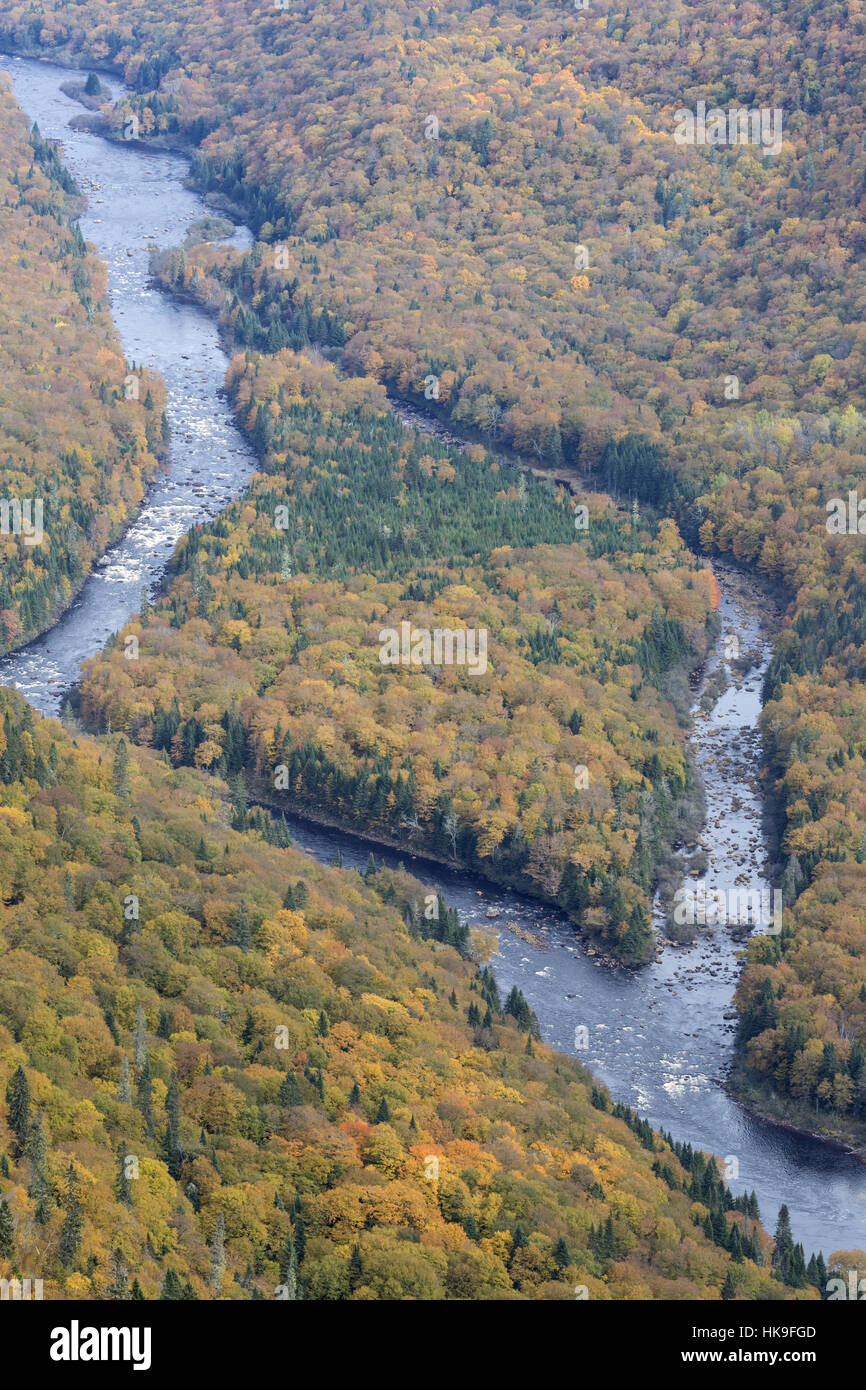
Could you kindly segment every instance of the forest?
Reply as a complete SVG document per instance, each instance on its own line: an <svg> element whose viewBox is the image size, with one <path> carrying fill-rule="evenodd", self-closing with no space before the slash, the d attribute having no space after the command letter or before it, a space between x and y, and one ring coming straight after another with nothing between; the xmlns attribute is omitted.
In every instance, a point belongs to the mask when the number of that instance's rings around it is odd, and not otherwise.
<svg viewBox="0 0 866 1390"><path fill-rule="evenodd" d="M686 550L674 525L623 518L594 494L585 532L576 532L569 494L492 458L480 444L461 451L405 429L385 407L381 387L282 349L276 354L237 356L229 377L230 400L261 454L264 469L245 496L210 525L192 530L175 555L175 576L163 595L87 665L75 709L89 729L123 731L136 743L164 750L171 760L237 779L243 795L329 814L350 828L444 857L560 904L584 932L626 963L646 960L654 948L648 913L658 865L693 828L701 810L681 727L689 704L685 670L704 659L717 598L712 578ZM376 633L404 620L423 627L482 628L489 634L486 674L448 665L390 669L381 666Z"/></svg>
<svg viewBox="0 0 866 1390"><path fill-rule="evenodd" d="M861 1067L866 1038L866 976L860 967L860 915L866 847L866 807L856 770L866 757L862 720L861 543L847 530L827 532L833 498L848 502L850 490L863 485L866 419L851 402L818 414L777 415L762 411L717 425L711 449L719 470L705 491L683 470L688 451L681 439L655 443L646 433L627 433L605 444L591 477L612 494L639 499L650 517L673 511L681 532L699 551L724 555L753 570L787 600L788 614L765 692L764 749L775 792L778 824L778 866L788 914L779 940L755 939L736 1001L741 1014L736 1079L743 1094L768 1112L858 1143L866 1136L866 1074ZM315 348L329 346L334 333L314 316L300 282L284 278L259 246L246 258L212 248L196 248L188 258L170 257L159 270L164 283L212 308L236 344L248 342L274 353L274 324ZM583 909L570 879L557 898L592 935L600 894ZM245 415L254 443L266 459L272 447L268 422ZM639 959L628 945L624 952L604 929L600 939L624 959ZM653 850L656 878L665 854L656 835ZM682 837L689 829L688 816L673 823ZM824 887L798 899L814 879Z"/></svg>
<svg viewBox="0 0 866 1390"><path fill-rule="evenodd" d="M131 16L117 0L8 7L2 30L5 45L113 65L125 75L145 139L182 134L196 149L193 169L202 185L244 212L261 238L285 249L286 270L337 325L349 366L362 365L402 394L419 398L428 373L439 376L439 408L456 422L486 430L532 456L593 466L609 438L627 430L682 437L693 472L703 441L730 415L862 405L863 198L866 155L855 129L864 33L861 0L799 0L789 5L748 3L724 19L710 1L576 11L552 2L419 8L346 0L345 7L251 5L232 0L218 9L179 0L159 0ZM675 142L675 112L700 97L725 106L735 94L745 105L785 110L779 156L763 157L752 145L700 149ZM118 132L132 107L123 103L108 118Z"/></svg>
<svg viewBox="0 0 866 1390"><path fill-rule="evenodd" d="M0 512L0 653L14 647L46 628L75 596L94 564L139 507L165 447L162 380L144 370L128 371L107 305L104 267L85 245L76 220L82 201L54 146L29 129L4 76L0 80L0 196L4 209L0 261L0 359L3 479Z"/></svg>
<svg viewBox="0 0 866 1390"><path fill-rule="evenodd" d="M276 882L291 851L254 803L290 804L466 864L560 904L608 953L633 964L649 959L648 896L675 843L700 824L700 801L686 752L687 674L706 654L717 597L702 555L731 557L781 595L786 616L764 692L762 732L786 911L781 936L753 938L738 991L737 1089L766 1114L860 1143L866 1135L866 842L864 661L866 596L862 532L827 530L833 502L864 486L866 239L862 0L772 0L724 12L706 0L574 11L551 2L439 7L351 0L333 7L158 0L133 10L115 0L12 0L0 20L0 47L121 73L133 97L102 112L102 128L118 137L133 110L145 143L184 139L212 208L247 220L257 239L251 253L189 247L154 268L165 284L211 308L235 352L226 388L261 466L246 497L181 544L167 590L90 663L73 711L93 734L51 734L88 808L84 826L117 816L108 770L120 732L152 839L114 838L179 875L190 921L161 941L160 970L141 976L160 1001L184 952L218 950L211 973L231 996L235 958L254 964L274 948L262 925L277 913L300 988L237 972L252 993L306 1002L291 1030L303 1115L299 1136L268 1112L283 1079L258 1080L255 1027L228 1004L183 1031L208 1042L206 1088L236 1087L237 1117L207 1126L150 994L111 997L113 1067L142 1034L126 1090L137 1095L148 1047L155 1070L137 1110L141 1145L165 1128L170 1152L151 1151L174 1212L181 1130L199 1168L178 1230L176 1274L148 1252L138 1292L202 1297L215 1251L241 1274L231 1295L254 1298L278 1274L312 1297L378 1297L396 1263L410 1297L558 1296L572 1278L600 1296L696 1296L695 1287L768 1298L788 1288L750 1256L738 1262L726 1246L755 1236L706 1177L705 1159L652 1138L658 1171L646 1178L647 1144L572 1061L551 1059L452 944L419 940L410 884L373 871L345 908L382 996L409 1009L411 964L389 997L394 941L429 975L448 959L458 1010L434 991L430 1029L447 1029L448 1092L490 1128L390 1093L385 1062L368 1097L337 1103L365 1080L335 1050L338 1009L307 953L349 951L351 930L282 921L306 908ZM0 114L6 211L25 252L4 255L0 350L18 412L6 459L25 498L45 479L47 548L1 537L0 644L14 646L52 619L137 503L165 442L159 382L124 400L125 364L105 309L102 271L70 226L76 199L51 149L23 124L4 89ZM395 1235L413 1224L330 1216L331 1193L401 1183L409 1169L366 1160L368 1131L409 1154L416 1123L426 1143L473 1144L448 1221L438 1197L420 1240ZM489 631L488 675L381 667L374 633L401 620ZM784 109L780 151L677 144L674 113L699 101ZM74 1136L46 1111L74 1171L50 1178L59 1257L62 1212L111 1180L122 1128L106 1109L103 1129ZM224 906L217 950L199 897L226 847L263 918L236 926ZM90 1297L110 1266L133 1267L135 1195L129 1247L116 1255L91 1212L70 1278ZM156 825L160 786L221 825L218 852L198 857L178 830ZM5 1158L25 1228L46 1177L23 1123ZM36 727L31 776L15 751L0 766L19 812L57 773ZM385 394L424 409L467 439L463 450L405 430L384 410ZM56 1084L9 1022L24 1078L9 1072L13 1112ZM827 1272L791 1248L783 1225L776 1263L792 1286L820 1289ZM138 954L106 928L112 989L137 976ZM247 1230L221 1194L238 1183L262 1198L261 1224ZM352 1177L333 1186L310 1156L318 1125ZM560 1202L552 1174L571 1145L589 1168ZM76 847L40 814L31 822L46 862ZM61 1096L120 1083L110 1069L84 1081L68 1057ZM49 343L64 365L50 402L33 395ZM620 1205L607 1202L595 1144L615 1150ZM516 1152L551 1143L547 1176L522 1171ZM65 966L53 943L33 967L42 991ZM519 1126L531 1080L545 1138ZM292 1151L274 1196L269 1145ZM664 1238L637 1214L666 1201ZM517 1134L491 1150L502 1106ZM421 1169L405 1201L432 1199ZM521 1070L513 1102L496 1067ZM11 879L3 912L28 901ZM490 1190L506 1216L481 1221ZM27 876L9 843L0 867ZM551 488L517 462L557 474ZM51 252L51 285L33 258ZM25 949L43 917L31 906ZM411 1027L400 1046L425 1048Z"/></svg>
<svg viewBox="0 0 866 1390"><path fill-rule="evenodd" d="M291 847L284 823L254 812L238 817L227 783L114 735L98 741L37 718L19 696L0 690L0 890L4 933L0 961L0 1089L7 1106L0 1153L0 1269L4 1277L42 1276L47 1297L85 1299L575 1299L694 1298L817 1298L833 1268L793 1243L783 1220L773 1242L762 1228L754 1197L733 1198L712 1158L657 1133L595 1083L583 1066L540 1043L534 1017L517 989L506 997L442 899L432 920L424 910L425 887L409 875L369 863L365 873L318 865Z"/></svg>

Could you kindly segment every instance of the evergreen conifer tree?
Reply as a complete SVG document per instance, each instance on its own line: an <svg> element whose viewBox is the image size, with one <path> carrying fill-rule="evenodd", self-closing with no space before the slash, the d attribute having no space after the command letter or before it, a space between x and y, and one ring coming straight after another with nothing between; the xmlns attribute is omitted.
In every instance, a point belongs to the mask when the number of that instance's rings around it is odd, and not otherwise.
<svg viewBox="0 0 866 1390"><path fill-rule="evenodd" d="M6 1087L7 1115L7 1122L16 1139L13 1151L15 1157L21 1157L24 1151L30 1125L30 1092L28 1080L22 1066L19 1064Z"/></svg>
<svg viewBox="0 0 866 1390"><path fill-rule="evenodd" d="M8 1202L4 1199L0 1199L0 1259L8 1259L14 1256L14 1222Z"/></svg>
<svg viewBox="0 0 866 1390"><path fill-rule="evenodd" d="M60 1234L59 1256L65 1269L72 1269L79 1252L83 1233L83 1212L79 1196L78 1179L71 1161L67 1169L67 1187L64 1201L65 1215Z"/></svg>

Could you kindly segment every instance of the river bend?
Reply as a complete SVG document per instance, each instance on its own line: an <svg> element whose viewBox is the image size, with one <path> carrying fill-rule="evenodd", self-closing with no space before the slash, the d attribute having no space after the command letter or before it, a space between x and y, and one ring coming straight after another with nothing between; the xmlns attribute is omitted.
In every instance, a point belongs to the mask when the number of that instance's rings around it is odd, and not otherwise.
<svg viewBox="0 0 866 1390"><path fill-rule="evenodd" d="M404 863L440 890L468 921L498 933L495 969L504 991L517 983L539 1017L545 1041L579 1056L607 1083L615 1099L628 1103L675 1137L736 1161L735 1193L756 1189L765 1225L772 1230L780 1203L789 1205L795 1235L807 1252L866 1247L866 1166L838 1149L761 1122L730 1097L722 1086L732 1049L731 998L738 968L737 945L726 926L712 929L693 946L668 948L661 959L638 972L607 967L589 957L560 913L461 873L406 855ZM113 143L67 126L83 109L59 90L71 73L52 64L0 55L0 65L11 75L17 100L44 136L61 140L66 161L89 202L80 225L107 265L110 302L128 360L156 369L166 378L171 441L167 471L152 485L139 516L98 565L73 604L48 633L0 661L0 682L18 688L42 714L56 715L85 658L97 652L140 606L142 590L158 586L177 541L192 524L212 518L242 491L255 466L254 456L235 426L221 389L228 363L214 321L196 307L176 302L150 283L147 248L176 246L191 223L209 211L198 195L183 185L189 166L182 156ZM721 573L723 633L736 632L743 651L754 650L757 664L746 678L732 681L708 712L696 716L693 747L705 779L708 814L702 841L708 856L707 886L761 885L765 850L761 832L757 732L761 680L770 652L757 607L735 577ZM317 859L330 860L339 852L345 865L364 868L370 846L357 837L289 818L296 845ZM704 678L712 679L725 658L716 650ZM239 246L250 245L249 232L239 227L232 239ZM389 863L400 861L397 852L377 851ZM123 86L105 78L117 97Z"/></svg>

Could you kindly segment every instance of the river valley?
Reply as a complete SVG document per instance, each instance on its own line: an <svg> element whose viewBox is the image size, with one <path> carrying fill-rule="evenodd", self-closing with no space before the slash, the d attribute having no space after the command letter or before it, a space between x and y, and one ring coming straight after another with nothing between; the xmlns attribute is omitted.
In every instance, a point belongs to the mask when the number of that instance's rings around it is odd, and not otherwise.
<svg viewBox="0 0 866 1390"><path fill-rule="evenodd" d="M400 853L376 850L377 858L404 863L442 892L470 923L499 934L494 966L503 992L516 983L536 1010L546 1042L579 1055L608 1085L614 1098L633 1106L656 1126L728 1160L733 1192L757 1190L764 1224L772 1231L781 1202L790 1208L794 1234L807 1251L866 1248L866 1165L838 1149L760 1121L729 1096L722 1084L732 1051L731 1001L741 945L725 925L708 928L691 947L668 946L659 960L637 972L600 964L586 952L562 914L468 875ZM34 60L0 56L22 107L44 136L62 141L64 159L89 202L80 227L107 264L111 307L128 360L159 370L167 381L171 441L168 470L152 485L141 513L96 568L78 598L50 631L18 652L0 658L0 682L18 688L42 714L55 717L85 658L95 653L140 605L142 590L157 587L177 541L192 524L212 518L244 489L256 459L236 428L221 390L227 363L215 322L193 306L173 301L149 282L148 247L177 245L191 223L211 211L183 182L189 166L180 155L115 144L67 125L83 109L59 90L69 70ZM762 677L770 655L770 637L761 627L759 607L736 578L721 569L723 638L707 665L703 688L725 667L728 684L708 711L696 713L693 746L706 783L707 821L701 841L708 857L707 887L764 887L757 722ZM371 846L359 838L287 816L296 845L320 860L340 854L345 867L364 867ZM725 633L736 633L741 652L754 652L755 665L741 678L723 654ZM233 243L248 246L250 233L239 227ZM103 78L118 96L121 84Z"/></svg>

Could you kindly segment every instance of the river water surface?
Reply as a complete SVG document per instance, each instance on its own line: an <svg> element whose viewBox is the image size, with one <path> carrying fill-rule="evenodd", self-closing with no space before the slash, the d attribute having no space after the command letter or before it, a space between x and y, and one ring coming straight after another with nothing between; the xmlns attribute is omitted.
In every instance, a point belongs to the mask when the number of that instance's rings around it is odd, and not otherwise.
<svg viewBox="0 0 866 1390"><path fill-rule="evenodd" d="M498 933L498 950L493 962L503 992L518 984L539 1017L545 1041L584 1060L608 1085L615 1099L633 1106L655 1126L728 1160L733 1192L756 1190L764 1223L772 1230L781 1202L790 1208L794 1233L807 1251L866 1248L866 1165L830 1146L756 1120L722 1088L732 1049L731 1005L739 945L726 925L708 929L693 947L668 947L661 960L639 971L611 968L588 956L561 914L460 872L391 851L375 851L393 865L400 861L440 891L468 922ZM214 322L193 306L178 304L148 282L148 247L177 245L191 222L210 211L183 183L189 166L182 156L111 143L67 126L83 109L59 90L72 74L51 64L0 55L0 66L11 75L17 100L44 136L61 140L66 163L89 201L80 226L108 266L110 302L128 360L161 371L168 386L167 412L172 430L168 472L152 486L140 516L94 571L76 602L49 632L20 651L0 659L0 682L18 688L43 714L55 716L84 659L95 653L140 605L142 589L154 590L178 539L193 523L210 519L242 491L256 463L220 394L227 363ZM771 651L756 610L734 577L721 573L723 633L736 633L742 651L754 651L757 665L741 680L717 650L708 664L706 681L724 664L731 684L707 713L695 716L694 750L705 779L708 813L702 841L708 856L707 887L762 887L765 848L761 832L757 732L761 679ZM370 846L356 837L287 817L297 846L322 861L341 854L345 866L364 868ZM239 247L249 245L249 233L241 227L232 239ZM103 78L118 96L121 84Z"/></svg>
<svg viewBox="0 0 866 1390"><path fill-rule="evenodd" d="M128 361L159 369L166 381L172 437L168 469L149 490L145 505L121 541L97 565L74 604L47 633L19 653L0 659L0 683L13 684L43 713L58 713L63 693L76 678L81 661L95 652L139 608L143 589L154 589L179 538L196 522L214 518L241 490L255 467L254 456L235 428L227 403L220 393L227 365L215 322L197 309L167 297L149 283L149 247L168 248L181 242L190 223L210 212L199 196L183 187L189 161L179 156L111 142L67 127L71 117L85 115L84 108L59 89L77 75L50 64L0 55L0 65L12 78L17 100L45 138L61 139L64 159L89 203L79 222L85 239L94 244L107 267L110 303ZM246 248L252 241L247 229L238 229L231 241ZM103 75L115 98L123 94L123 85Z"/></svg>

